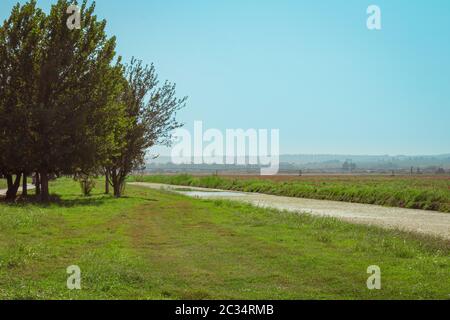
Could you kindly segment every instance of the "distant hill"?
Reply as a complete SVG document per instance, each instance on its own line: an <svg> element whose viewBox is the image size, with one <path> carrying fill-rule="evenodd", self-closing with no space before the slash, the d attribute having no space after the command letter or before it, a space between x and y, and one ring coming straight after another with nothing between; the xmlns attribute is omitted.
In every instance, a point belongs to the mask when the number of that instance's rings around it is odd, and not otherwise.
<svg viewBox="0 0 450 320"><path fill-rule="evenodd" d="M445 170L450 170L450 154L434 155L424 155L412 156L398 155L394 156L388 155L341 155L323 154L321 155L293 154L280 155L280 165L281 171L294 171L303 170L308 171L339 172L346 171L349 167L353 171L361 171L388 172L392 170L410 172L411 168L415 171L434 172L441 168ZM212 165L195 165L191 164L181 165L173 165L169 156L162 156L148 161L147 166L147 170L168 171L212 171L216 170L235 171L246 171L257 170L259 166Z"/></svg>
<svg viewBox="0 0 450 320"><path fill-rule="evenodd" d="M398 155L394 156L386 155L374 155L376 156L368 155L281 155L281 162L285 162L303 166L322 164L326 166L332 165L336 163L343 163L346 161L350 161L361 167L370 167L374 166L376 167L380 166L384 167L389 166L399 167L422 166L450 166L450 154L445 154L441 155L426 155L412 156Z"/></svg>

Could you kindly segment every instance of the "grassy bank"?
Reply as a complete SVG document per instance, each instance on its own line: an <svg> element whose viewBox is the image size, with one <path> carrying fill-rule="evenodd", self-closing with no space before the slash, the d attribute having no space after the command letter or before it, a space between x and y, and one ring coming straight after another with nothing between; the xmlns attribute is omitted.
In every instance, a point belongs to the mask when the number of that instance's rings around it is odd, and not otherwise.
<svg viewBox="0 0 450 320"><path fill-rule="evenodd" d="M179 185L224 189L238 191L253 192L284 196L363 203L397 207L433 210L444 212L450 212L450 178L414 177L383 177L365 176L340 178L336 177L285 177L280 177L273 179L267 178L225 177L209 176L197 177L186 175L166 176L151 176L135 177L134 180Z"/></svg>
<svg viewBox="0 0 450 320"><path fill-rule="evenodd" d="M81 197L78 184L68 179L52 182L52 190L60 196L60 201L47 206L30 203L14 204L0 203L0 299L132 299L358 299L405 299L448 299L450 291L449 275L450 265L450 242L370 227L349 224L330 219L283 213L223 201L203 201L160 191L128 186L126 198L116 199L102 194L100 189L90 197ZM82 291L69 291L66 286L66 267L78 264L82 273ZM369 291L366 286L367 268L370 264L380 266L382 273L382 290Z"/></svg>

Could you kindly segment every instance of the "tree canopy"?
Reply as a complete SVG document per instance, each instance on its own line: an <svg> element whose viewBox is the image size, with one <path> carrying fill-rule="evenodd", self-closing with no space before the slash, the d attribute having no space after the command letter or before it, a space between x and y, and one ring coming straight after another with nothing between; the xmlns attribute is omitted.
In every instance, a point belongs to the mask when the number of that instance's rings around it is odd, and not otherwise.
<svg viewBox="0 0 450 320"><path fill-rule="evenodd" d="M66 175L106 173L108 183L112 185L116 196L121 196L126 176L137 166L143 163L147 149L158 143L169 143L171 130L181 125L175 120L176 111L185 105L186 98L177 99L174 85L168 82L159 86L155 68L135 59L123 65L121 57L116 55L116 38L108 36L105 30L106 22L95 15L95 2L90 4L85 0L80 4L76 1L58 0L47 14L37 7L36 0L31 0L23 5L15 4L10 16L0 28L0 172L8 181L8 199L13 200L16 196L21 176L26 177L33 174L37 183L37 191L44 202L49 200L48 179L53 176ZM81 21L80 28L69 28L67 9L72 4L79 5Z"/></svg>

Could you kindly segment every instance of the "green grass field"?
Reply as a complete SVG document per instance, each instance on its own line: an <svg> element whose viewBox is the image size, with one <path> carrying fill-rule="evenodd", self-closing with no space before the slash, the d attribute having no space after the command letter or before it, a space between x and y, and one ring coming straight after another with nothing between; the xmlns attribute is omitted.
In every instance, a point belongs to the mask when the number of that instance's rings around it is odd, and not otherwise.
<svg viewBox="0 0 450 320"><path fill-rule="evenodd" d="M252 177L231 177L177 175L177 176L162 175L160 176L142 176L131 178L135 181L141 181L200 187L225 189L229 190L262 193L285 196L373 204L396 207L410 208L450 212L450 176L435 176L413 177L400 176L396 177L378 176L335 176L287 177L279 176L270 178Z"/></svg>
<svg viewBox="0 0 450 320"><path fill-rule="evenodd" d="M104 195L98 190L90 197L81 197L78 184L69 179L61 179L51 183L52 191L60 196L60 201L47 206L34 203L0 204L0 299L326 299L450 299L450 242L411 234L339 222L333 219L278 212L229 202L197 200L166 192L129 186L125 198L119 199ZM69 291L66 286L66 267L78 264L82 273L82 291ZM378 264L382 273L382 290L367 290L367 267Z"/></svg>

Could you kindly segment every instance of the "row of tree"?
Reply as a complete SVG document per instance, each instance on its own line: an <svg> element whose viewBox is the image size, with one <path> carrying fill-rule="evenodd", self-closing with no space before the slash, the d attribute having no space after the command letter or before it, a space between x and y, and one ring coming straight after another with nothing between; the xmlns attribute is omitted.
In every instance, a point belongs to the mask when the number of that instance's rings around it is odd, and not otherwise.
<svg viewBox="0 0 450 320"><path fill-rule="evenodd" d="M37 7L36 0L31 0L23 5L18 4L13 8L10 16L0 28L0 174L6 178L8 183L7 200L15 199L21 183L26 187L27 177L33 175L36 182L36 191L44 202L49 200L48 177L63 175L90 176L103 173L106 177L107 193L111 184L116 197L121 197L127 175L144 163L146 150L156 144L170 144L170 131L181 126L175 118L177 110L184 106L186 98L177 99L174 84L167 82L160 84L153 65L148 66L135 59L125 65L116 54L116 37L108 37L105 31L106 21L100 21L94 13L95 3L88 5L86 0L79 4L75 1L58 0L47 14ZM70 30L67 26L67 8L73 4L79 5L82 19L80 29Z"/></svg>

